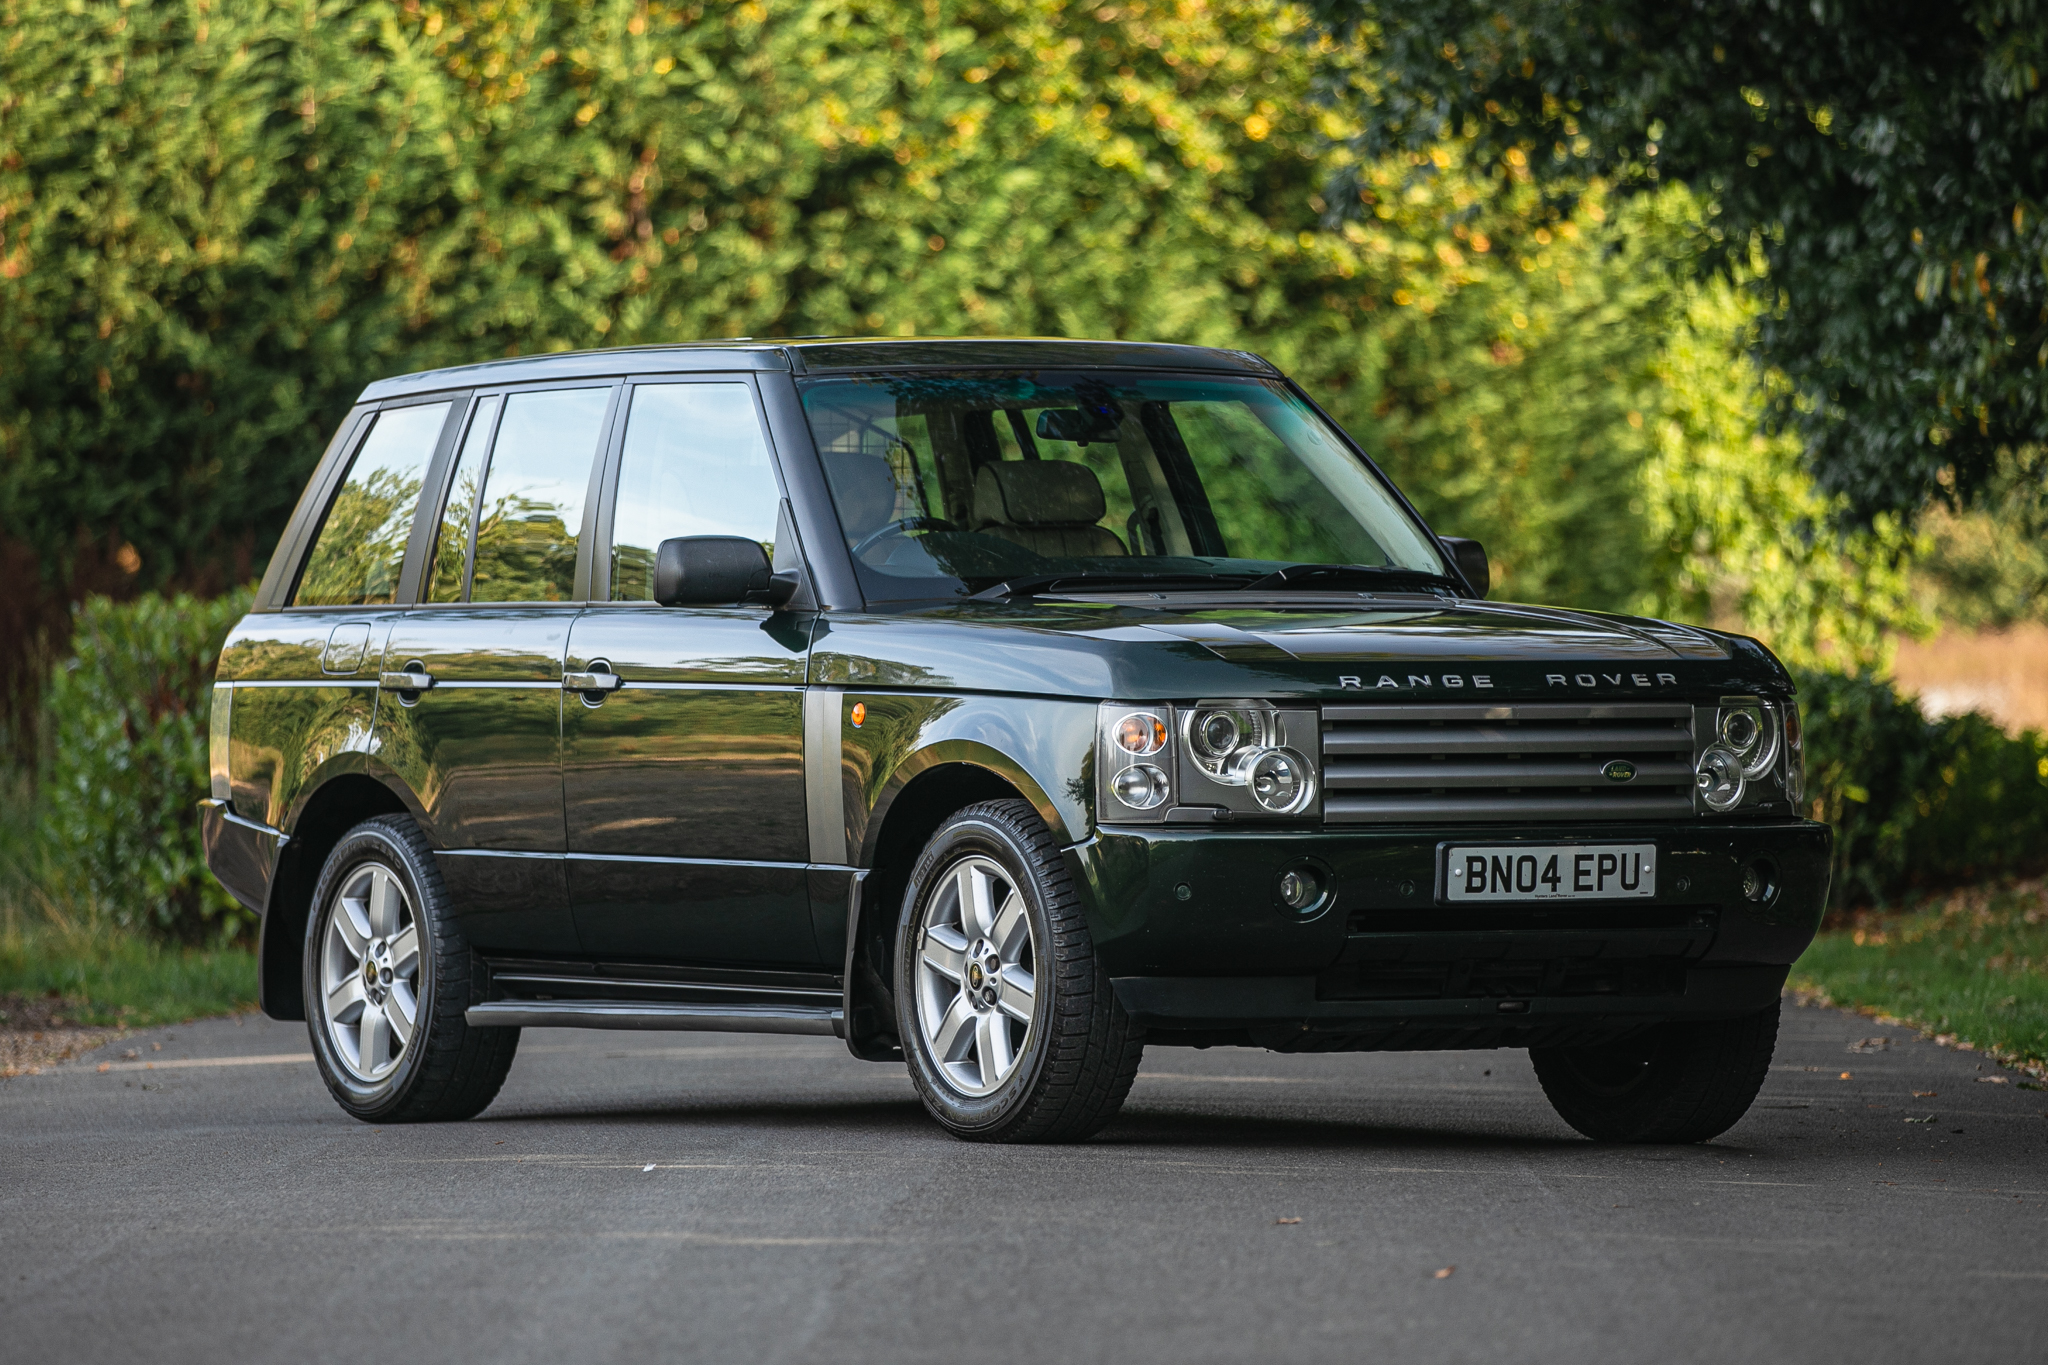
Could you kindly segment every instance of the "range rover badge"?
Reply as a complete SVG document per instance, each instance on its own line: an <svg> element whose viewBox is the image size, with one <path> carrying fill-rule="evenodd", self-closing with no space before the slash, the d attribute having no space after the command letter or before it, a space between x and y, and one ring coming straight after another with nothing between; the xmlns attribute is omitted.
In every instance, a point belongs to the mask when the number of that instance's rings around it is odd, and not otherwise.
<svg viewBox="0 0 2048 1365"><path fill-rule="evenodd" d="M1617 759L1608 762L1601 769L1602 775L1611 781L1619 783L1631 781L1637 774L1637 767L1628 760Z"/></svg>

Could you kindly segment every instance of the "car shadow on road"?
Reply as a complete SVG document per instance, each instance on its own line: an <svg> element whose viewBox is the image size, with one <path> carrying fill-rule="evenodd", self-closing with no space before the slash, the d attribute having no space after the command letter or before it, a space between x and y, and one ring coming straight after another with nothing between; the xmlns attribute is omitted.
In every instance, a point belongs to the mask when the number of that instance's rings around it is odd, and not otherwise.
<svg viewBox="0 0 2048 1365"><path fill-rule="evenodd" d="M1314 1117L1192 1111L1180 1106L1171 1111L1129 1108L1101 1134L1081 1145L1091 1149L1168 1150L1183 1156L1200 1151L1383 1152L1415 1156L1503 1154L1538 1155L1592 1152L1602 1148L1578 1137ZM744 1129L770 1133L823 1135L839 1129L849 1136L950 1141L917 1100L718 1100L677 1097L640 1103L491 1110L471 1122L486 1125L609 1125L695 1129Z"/></svg>

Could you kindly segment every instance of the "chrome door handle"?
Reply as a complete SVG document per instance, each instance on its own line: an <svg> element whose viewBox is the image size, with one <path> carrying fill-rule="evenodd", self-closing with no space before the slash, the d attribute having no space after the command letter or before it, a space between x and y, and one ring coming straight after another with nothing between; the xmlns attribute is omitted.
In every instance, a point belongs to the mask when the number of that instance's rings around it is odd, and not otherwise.
<svg viewBox="0 0 2048 1365"><path fill-rule="evenodd" d="M572 671L563 673L563 690L582 692L598 692L615 690L622 684L619 675L609 672L580 672Z"/></svg>
<svg viewBox="0 0 2048 1365"><path fill-rule="evenodd" d="M379 686L382 691L418 692L429 690L435 685L435 678L421 669L409 668L405 671L391 672L381 672L379 676Z"/></svg>

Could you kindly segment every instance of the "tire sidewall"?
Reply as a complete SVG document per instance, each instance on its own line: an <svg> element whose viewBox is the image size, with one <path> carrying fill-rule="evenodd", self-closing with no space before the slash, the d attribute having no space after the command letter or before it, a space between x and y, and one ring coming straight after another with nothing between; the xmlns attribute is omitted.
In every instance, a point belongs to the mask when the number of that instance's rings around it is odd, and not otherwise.
<svg viewBox="0 0 2048 1365"><path fill-rule="evenodd" d="M1006 822L982 810L958 816L943 826L921 854L910 875L898 917L896 962L898 1027L909 1072L925 1101L950 1129L968 1133L999 1127L1027 1102L1040 1083L1046 1067L1059 984L1057 945L1047 909L1050 893L1023 846ZM1023 898L1034 939L1034 1007L1024 1057L1010 1077L990 1095L968 1097L952 1087L929 1054L919 1013L916 974L923 913L945 882L940 874L964 857L979 855L998 863Z"/></svg>
<svg viewBox="0 0 2048 1365"><path fill-rule="evenodd" d="M439 983L436 924L439 907L430 900L411 851L391 827L375 820L352 829L331 852L318 881L302 957L303 986L315 1060L331 1093L342 1107L357 1118L376 1119L401 1107L418 1081L434 1025ZM415 1031L396 1070L379 1082L364 1082L354 1078L336 1052L328 1031L321 980L321 953L339 888L362 867L373 862L384 867L400 880L413 913L420 954Z"/></svg>

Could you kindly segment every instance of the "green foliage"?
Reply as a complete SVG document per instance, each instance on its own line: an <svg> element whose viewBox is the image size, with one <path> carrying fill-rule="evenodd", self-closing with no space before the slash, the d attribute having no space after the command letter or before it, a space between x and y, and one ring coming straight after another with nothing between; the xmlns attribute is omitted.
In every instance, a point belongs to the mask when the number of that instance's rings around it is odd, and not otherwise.
<svg viewBox="0 0 2048 1365"><path fill-rule="evenodd" d="M1595 175L1631 191L1682 179L1716 203L1708 255L1743 272L1761 251L1757 353L1790 382L1771 398L1774 416L1801 436L1820 484L1860 524L1883 512L1908 515L1951 490L1967 498L1985 490L2002 452L2039 452L2048 439L2048 222L2039 196L2048 179L2048 99L2040 89L2048 18L2039 0L1972 0L1952 5L1745 0L1674 4L1664 0L1403 0L1315 0L1313 10L1338 33L1360 36L1375 55L1363 80L1349 60L1332 68L1325 90L1360 113L1354 148L1365 163L1400 154L1426 174L1441 143L1464 140L1475 163L1510 190L1535 180L1565 203ZM1340 210L1355 204L1356 175L1343 174L1332 189Z"/></svg>
<svg viewBox="0 0 2048 1365"><path fill-rule="evenodd" d="M2048 863L2048 738L2033 730L2013 739L1978 712L1929 720L1914 701L1873 676L1798 670L1811 815L1835 826L1834 904L1851 906L1886 902L1915 885L1941 885L2037 870Z"/></svg>
<svg viewBox="0 0 2048 1365"><path fill-rule="evenodd" d="M1966 629L2001 629L2025 621L2048 621L2048 507L2029 504L2016 469L2002 470L1986 507L1969 511L1934 510L1925 523L1927 550L1915 564L1915 588L1939 620Z"/></svg>
<svg viewBox="0 0 2048 1365"><path fill-rule="evenodd" d="M1748 480L1767 502L1794 474L1768 462L1702 473L1677 502L1643 470L1672 456L1658 416L1675 403L1661 346L1676 313L1669 231L1618 248L1597 197L1560 221L1526 185L1498 196L1446 146L1439 177L1411 185L1406 157L1353 167L1371 198L1363 221L1326 226L1321 191L1357 128L1310 100L1315 73L1359 54L1312 49L1301 12L1258 0L1195 7L1074 9L1056 0L948 0L927 7L821 0L717 12L612 0L585 6L230 1L199 7L0 1L0 348L0 522L29 543L58 593L81 536L134 542L143 586L196 579L239 545L269 546L331 428L363 382L385 374L509 353L730 334L939 333L1128 336L1258 348L1294 374L1377 454L1443 529L1486 540L1503 596L1615 609L1665 602L1663 545L1686 544L1718 488ZM1730 352L1682 402L1737 414L1753 407L1749 374L1703 320L1697 345ZM1796 522L1765 521L1730 561L1739 576L1775 547L1802 563ZM1842 595L1842 612L1884 613L1883 591Z"/></svg>
<svg viewBox="0 0 2048 1365"><path fill-rule="evenodd" d="M231 939L251 921L205 868L194 805L208 792L207 731L211 688L222 640L248 607L251 594L245 589L210 601L149 595L125 604L91 598L78 612L74 657L56 669L44 694L53 736L53 754L38 786L39 843L52 882L51 901L86 907L126 929L143 929L188 942Z"/></svg>
<svg viewBox="0 0 2048 1365"><path fill-rule="evenodd" d="M1793 968L1794 985L1822 993L1831 1003L1900 1017L1949 1041L1971 1045L2005 1061L2022 1063L2038 1077L2048 1070L2048 917L2048 885L2036 882L1968 889L1914 905L1902 914L1860 912L1850 923L1823 933Z"/></svg>

